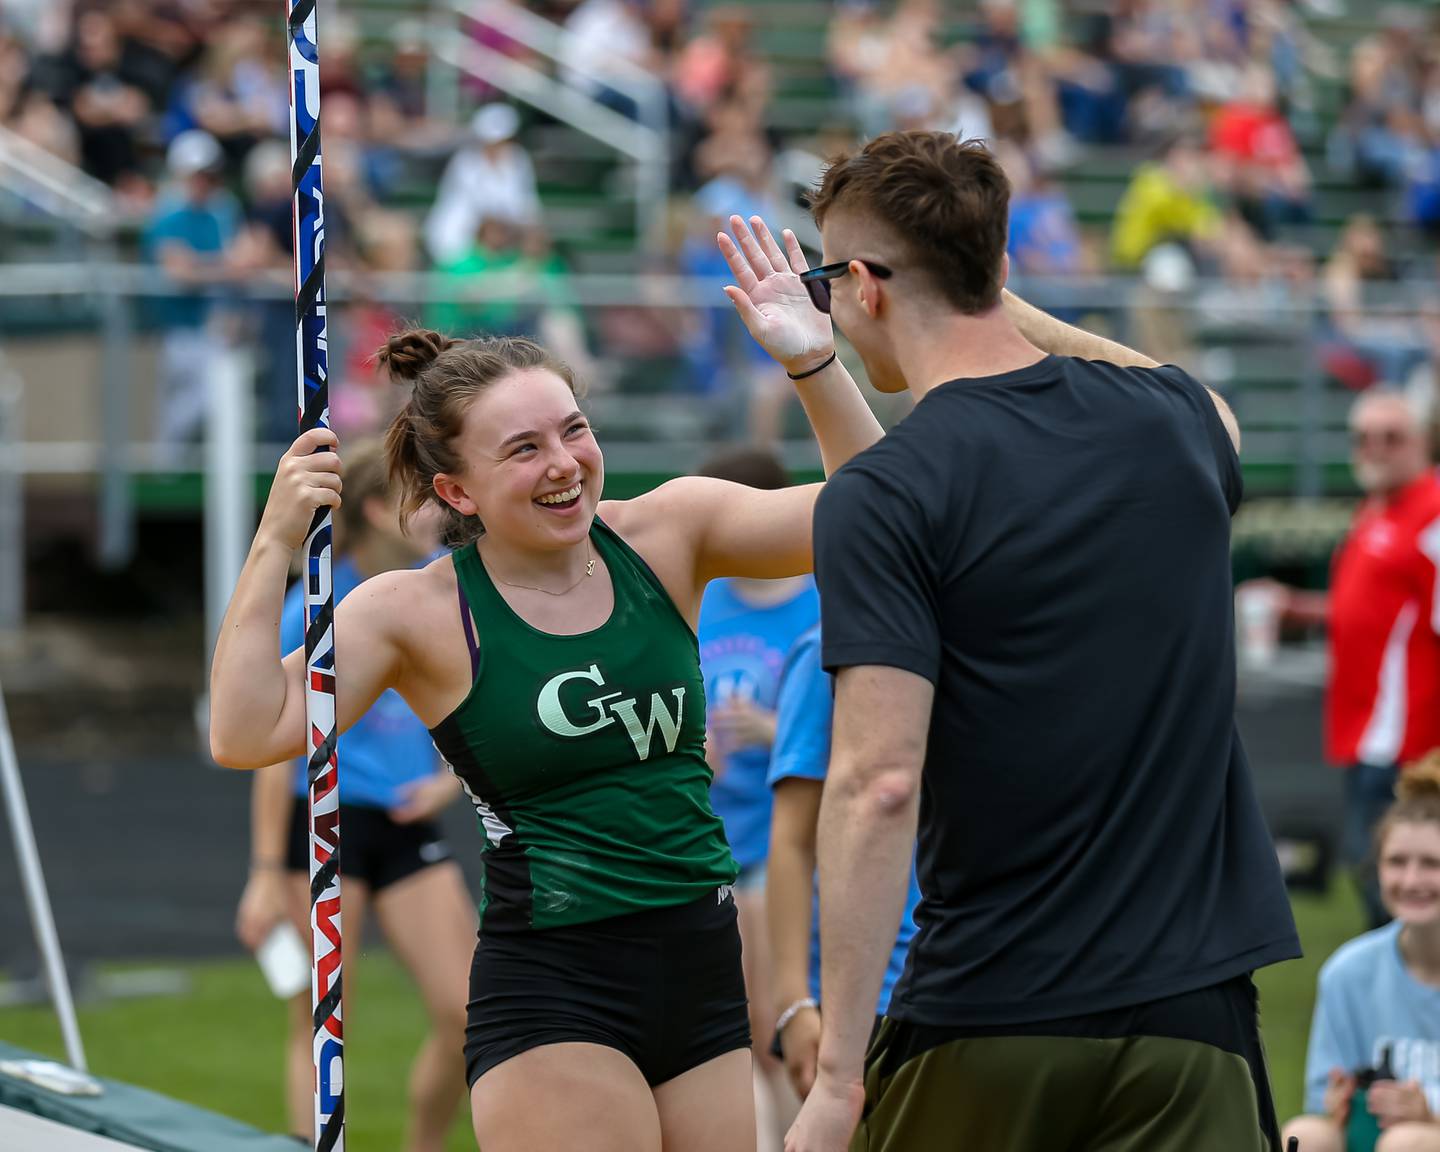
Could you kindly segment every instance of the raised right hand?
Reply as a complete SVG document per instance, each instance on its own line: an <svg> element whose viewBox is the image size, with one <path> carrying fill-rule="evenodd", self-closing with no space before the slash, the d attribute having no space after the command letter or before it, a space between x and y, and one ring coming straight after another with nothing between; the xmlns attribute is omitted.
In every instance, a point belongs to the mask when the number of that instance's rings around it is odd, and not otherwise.
<svg viewBox="0 0 1440 1152"><path fill-rule="evenodd" d="M834 352L834 336L830 317L816 310L798 276L809 267L797 238L787 229L783 233L786 251L782 252L760 216L752 217L748 224L738 215L729 218L734 237L722 232L717 235L717 243L737 282L724 290L752 337L788 372L797 373L817 365Z"/></svg>
<svg viewBox="0 0 1440 1152"><path fill-rule="evenodd" d="M338 439L332 430L317 427L300 435L280 459L256 536L265 537L283 544L293 551L303 545L316 509L321 507L338 508L341 502L342 466L337 451Z"/></svg>

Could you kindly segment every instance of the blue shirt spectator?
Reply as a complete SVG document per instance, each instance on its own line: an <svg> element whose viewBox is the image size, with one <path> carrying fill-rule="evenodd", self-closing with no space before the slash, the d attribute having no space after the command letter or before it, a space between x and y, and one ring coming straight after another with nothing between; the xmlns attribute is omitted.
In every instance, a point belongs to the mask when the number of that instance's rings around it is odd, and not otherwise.
<svg viewBox="0 0 1440 1152"><path fill-rule="evenodd" d="M1073 275L1082 270L1082 254L1078 229L1073 211L1063 192L1056 188L1038 187L1012 201L1010 212L1008 250L1017 271L1045 275Z"/></svg>
<svg viewBox="0 0 1440 1152"><path fill-rule="evenodd" d="M800 634L817 623L819 615L818 597L812 580L804 579L796 595L773 605L752 603L738 590L736 580L713 580L706 589L701 609L698 634L707 701L712 716L711 735L718 772L710 793L714 810L721 817L744 883L746 871L760 868L768 854L771 802L766 776L771 754L770 744L753 742L732 745L714 723L715 714L735 705L773 712L778 702L781 674L787 654Z"/></svg>
<svg viewBox="0 0 1440 1152"><path fill-rule="evenodd" d="M400 805L406 799L405 786L435 774L439 758L428 731L396 691L388 688L338 741L341 803L389 809ZM298 581L286 595L281 618L281 652L288 653L302 646L305 632L303 589ZM334 594L337 604L363 581L352 560L342 557L334 561L332 571ZM294 788L296 795L306 794L308 787L305 759L297 759Z"/></svg>
<svg viewBox="0 0 1440 1152"><path fill-rule="evenodd" d="M241 221L239 205L220 183L224 160L218 141L200 130L179 135L167 151L167 169L176 186L159 200L144 232L143 245L147 260L160 265L177 285L199 289L222 278L221 259L235 237ZM165 329L197 329L204 325L212 302L199 292L161 297L154 302L157 319Z"/></svg>

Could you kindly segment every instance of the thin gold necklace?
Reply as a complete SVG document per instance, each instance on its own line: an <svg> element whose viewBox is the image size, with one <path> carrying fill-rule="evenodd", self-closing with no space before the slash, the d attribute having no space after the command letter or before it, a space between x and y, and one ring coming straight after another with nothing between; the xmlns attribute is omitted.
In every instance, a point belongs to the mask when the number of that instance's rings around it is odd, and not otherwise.
<svg viewBox="0 0 1440 1152"><path fill-rule="evenodd" d="M534 591L553 596L563 596L574 590L585 578L593 576L596 562L591 551L590 541L587 536L587 560L584 573L571 585L565 589L558 592L539 587L520 584L505 580L492 572L492 577L500 583L510 587Z"/></svg>

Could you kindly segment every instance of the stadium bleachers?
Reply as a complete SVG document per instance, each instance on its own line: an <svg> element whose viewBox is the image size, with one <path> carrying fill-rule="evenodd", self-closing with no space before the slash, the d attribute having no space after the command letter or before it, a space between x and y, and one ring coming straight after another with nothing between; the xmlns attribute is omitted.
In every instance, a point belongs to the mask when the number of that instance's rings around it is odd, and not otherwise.
<svg viewBox="0 0 1440 1152"><path fill-rule="evenodd" d="M1322 375L1310 406L1294 401L1298 374L1313 371L1310 329L1301 323L1257 327L1207 321L1194 332L1202 366L1224 368L1212 381L1230 396L1247 431L1246 474L1253 494L1285 495L1318 476L1320 492L1350 493L1342 424L1351 393ZM569 267L579 273L632 273L646 266L635 235L635 181L633 167L605 144L527 109L523 139L535 162L548 233ZM1378 28L1379 10L1354 3L1342 18L1307 15L1308 31L1342 63L1332 74L1310 76L1313 108L1295 126L1315 179L1314 221L1285 235L1323 260L1347 220L1361 211L1381 221L1394 249L1415 256L1425 244L1403 221L1394 191L1359 186L1326 168L1325 137L1347 100L1343 62L1355 43ZM776 88L766 113L770 128L800 142L836 118L838 105L826 61L827 27L833 11L825 0L741 0L755 13L754 38L758 53L771 66ZM671 392L687 371L682 357L613 365L615 386L596 399L609 435L637 443L683 440L704 432L704 421ZM1132 147L1086 149L1059 177L1081 225L1102 250L1119 200L1145 151ZM0 334L16 339L60 331L84 331L96 325L95 303L82 299L11 299L0 310ZM75 236L32 214L15 212L12 204L0 228L0 257L13 262L75 259L84 249ZM418 9L396 0L355 0L345 6L360 34L362 51L382 52L396 21ZM386 205L421 219L431 203L444 156L411 160ZM976 16L976 4L944 5L946 41L962 41ZM1298 458L1305 421L1318 422L1320 461L1306 464ZM116 251L121 258L136 256L138 230L129 225L118 232ZM791 412L787 432L803 439L800 414ZM591 337L600 334L591 317Z"/></svg>

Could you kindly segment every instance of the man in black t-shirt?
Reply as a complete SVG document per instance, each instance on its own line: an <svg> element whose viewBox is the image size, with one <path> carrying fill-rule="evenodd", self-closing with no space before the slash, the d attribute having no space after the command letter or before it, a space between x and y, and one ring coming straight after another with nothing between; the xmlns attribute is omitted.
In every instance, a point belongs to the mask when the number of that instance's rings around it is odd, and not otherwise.
<svg viewBox="0 0 1440 1152"><path fill-rule="evenodd" d="M841 1152L859 1122L854 1148L893 1151L1250 1152L1279 1148L1249 973L1300 953L1283 883L1236 730L1229 521L1240 499L1239 428L1225 403L1182 371L1058 322L1004 291L1008 183L984 147L940 133L890 133L829 169L813 205L827 264L800 277L858 350L877 389L913 393L914 412L830 479L816 507L815 544L826 666L837 674L832 758L820 818L823 1026L817 1080L786 1146L789 1152ZM864 1057L887 951L901 913L918 813L919 928L885 1022Z"/></svg>

